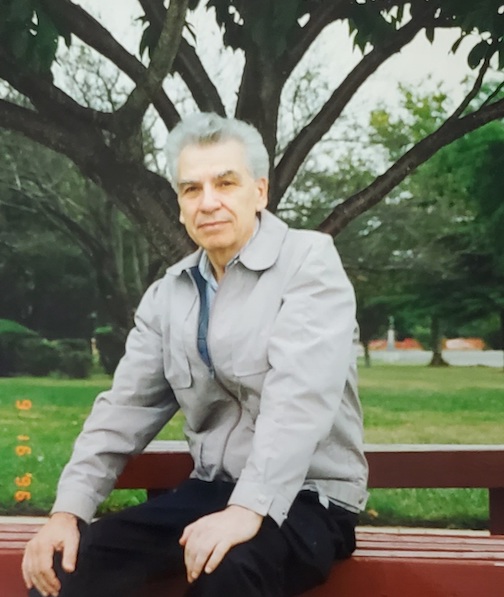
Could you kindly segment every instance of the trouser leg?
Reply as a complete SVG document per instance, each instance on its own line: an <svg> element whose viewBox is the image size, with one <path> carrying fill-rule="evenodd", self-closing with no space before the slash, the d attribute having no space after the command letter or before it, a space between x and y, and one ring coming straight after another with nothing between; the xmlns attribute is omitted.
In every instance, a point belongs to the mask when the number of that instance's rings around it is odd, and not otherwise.
<svg viewBox="0 0 504 597"><path fill-rule="evenodd" d="M202 516L223 509L226 505L234 484L219 481L208 483L197 480L188 480L176 489L142 504L103 518L90 525L81 537L76 571L69 575L58 569L58 576L62 584L61 597L122 597L133 596L148 579L161 575L184 571L183 551L178 542L184 528ZM38 591L31 591L29 597L39 597Z"/></svg>
<svg viewBox="0 0 504 597"><path fill-rule="evenodd" d="M319 503L318 494L304 490L296 498L283 525L279 528L272 519L266 518L258 534L253 539L230 550L222 562L213 573L202 575L188 590L187 597L220 597L224 596L257 597L288 597L297 595L325 581L335 560L349 557L355 548L355 527L358 516L334 505L327 508Z"/></svg>
<svg viewBox="0 0 504 597"><path fill-rule="evenodd" d="M70 575L61 572L62 590L59 597L126 597L135 595L148 579L184 570L182 548L177 544L184 527L202 516L225 508L233 487L232 483L190 480L172 492L94 523L88 528L81 541L76 572ZM285 521L280 528L267 516L258 534L252 540L231 549L217 569L211 574L204 574L188 588L187 597L284 597L296 595L325 581L335 559L348 557L355 547L354 529L357 516L333 505L328 509L319 503L317 494L303 490L296 498ZM40 597L36 591L31 591L29 597Z"/></svg>

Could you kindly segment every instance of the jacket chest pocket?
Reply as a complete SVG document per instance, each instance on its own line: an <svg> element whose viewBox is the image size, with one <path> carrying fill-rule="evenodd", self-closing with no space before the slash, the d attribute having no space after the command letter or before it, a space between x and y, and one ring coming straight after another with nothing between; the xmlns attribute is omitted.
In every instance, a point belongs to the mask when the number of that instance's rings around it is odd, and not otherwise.
<svg viewBox="0 0 504 597"><path fill-rule="evenodd" d="M164 370L165 376L173 390L189 388L192 384L192 378L189 363L185 355L175 354L172 352L165 356L164 363Z"/></svg>
<svg viewBox="0 0 504 597"><path fill-rule="evenodd" d="M195 343L196 331L191 331L191 327L195 329L194 318L194 300L191 308L183 312L179 312L174 308L171 315L167 332L167 336L166 349L164 353L164 370L165 376L173 390L190 388L192 385L192 377L188 354L190 338L192 337Z"/></svg>

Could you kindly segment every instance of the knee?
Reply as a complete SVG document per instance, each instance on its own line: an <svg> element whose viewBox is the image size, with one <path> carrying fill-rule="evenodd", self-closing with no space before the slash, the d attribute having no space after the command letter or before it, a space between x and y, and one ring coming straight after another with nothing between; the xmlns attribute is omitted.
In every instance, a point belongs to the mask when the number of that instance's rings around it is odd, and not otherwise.
<svg viewBox="0 0 504 597"><path fill-rule="evenodd" d="M266 597L282 594L282 572L280 568L277 569L273 566L266 567L247 549L246 545L239 545L230 550L218 567L210 574L203 574L189 589L186 597L222 597L222 595L239 595L243 597Z"/></svg>

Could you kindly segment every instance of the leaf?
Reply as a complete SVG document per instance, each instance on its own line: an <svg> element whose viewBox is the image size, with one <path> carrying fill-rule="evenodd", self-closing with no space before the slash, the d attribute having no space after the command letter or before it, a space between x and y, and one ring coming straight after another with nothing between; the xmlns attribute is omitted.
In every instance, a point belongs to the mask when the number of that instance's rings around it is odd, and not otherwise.
<svg viewBox="0 0 504 597"><path fill-rule="evenodd" d="M472 70L478 67L478 66L484 58L488 51L489 47L488 41L482 40L471 49L468 56L468 64Z"/></svg>
<svg viewBox="0 0 504 597"><path fill-rule="evenodd" d="M433 27L428 27L425 29L425 33L428 40L431 44L433 43L435 34L435 28Z"/></svg>
<svg viewBox="0 0 504 597"><path fill-rule="evenodd" d="M21 23L25 23L32 20L32 17L34 8L31 0L15 0L10 3L10 8L7 15L7 21L10 22Z"/></svg>
<svg viewBox="0 0 504 597"><path fill-rule="evenodd" d="M501 43L498 52L498 66L499 70L504 70L504 43Z"/></svg>
<svg viewBox="0 0 504 597"><path fill-rule="evenodd" d="M451 50L452 53L456 53L462 41L465 39L466 35L463 33L455 42L452 47Z"/></svg>

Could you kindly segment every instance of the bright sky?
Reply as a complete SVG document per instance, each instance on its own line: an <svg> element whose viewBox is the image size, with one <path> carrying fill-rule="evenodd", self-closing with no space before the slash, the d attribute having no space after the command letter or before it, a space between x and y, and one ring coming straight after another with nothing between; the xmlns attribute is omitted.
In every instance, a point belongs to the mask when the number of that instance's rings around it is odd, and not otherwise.
<svg viewBox="0 0 504 597"><path fill-rule="evenodd" d="M363 86L352 100L346 113L361 122L366 121L370 110L376 107L379 101L391 106L396 105L399 97L397 86L400 81L432 92L440 84L456 105L462 98L461 81L470 73L466 60L469 44L462 44L455 56L448 51L456 38L455 32L438 32L432 46L422 33L399 54L388 60ZM233 113L242 62L242 58L229 50L223 52L219 39L219 33L211 17L202 10L190 15L190 21L197 36L197 50L205 67L218 87L229 115ZM353 51L346 25L337 22L327 28L310 50L298 72L308 69L312 72L318 72L330 91L344 78L361 57L360 51ZM137 55L142 26L134 20L144 13L137 0L76 0L99 19L128 50ZM317 100L323 101L323 89L317 90Z"/></svg>
<svg viewBox="0 0 504 597"><path fill-rule="evenodd" d="M398 55L389 60L373 77L373 95L387 96L391 94L396 82L400 81L415 84L422 83L431 75L434 84L441 83L456 94L461 80L469 73L466 61L467 46L462 45L456 55L447 53L456 38L452 33L438 32L434 44L430 45L423 33ZM138 41L141 29L138 24L133 25L133 20L143 12L137 0L109 0L105 2L98 0L76 0L97 17L130 51L136 53L138 49ZM335 24L327 28L323 37L323 42L316 45L317 61L323 65L328 77L334 82L340 80L360 57L360 53L354 52L348 38L346 25ZM190 20L197 32L200 44L205 49L201 54L207 68L215 73L233 68L232 64L236 59L230 51L224 58L220 55L216 37L217 29L211 27L213 21L202 11L198 14L192 13Z"/></svg>

